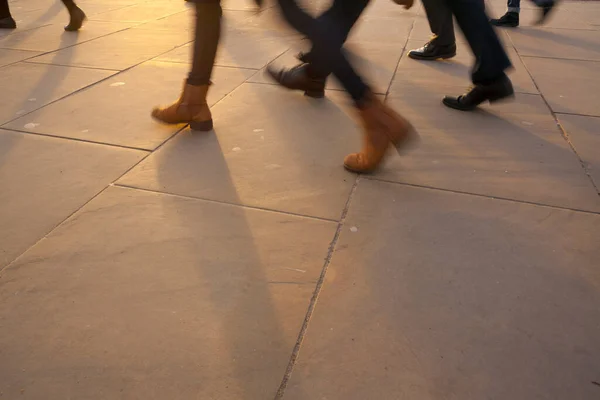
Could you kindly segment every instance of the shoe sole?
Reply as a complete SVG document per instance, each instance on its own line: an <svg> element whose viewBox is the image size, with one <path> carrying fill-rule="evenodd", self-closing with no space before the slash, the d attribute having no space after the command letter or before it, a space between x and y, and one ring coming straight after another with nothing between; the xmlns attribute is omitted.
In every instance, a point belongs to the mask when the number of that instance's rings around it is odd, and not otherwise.
<svg viewBox="0 0 600 400"><path fill-rule="evenodd" d="M200 131L205 132L213 130L213 123L212 118L211 120L205 121L191 121L189 124L191 130L196 131Z"/></svg>
<svg viewBox="0 0 600 400"><path fill-rule="evenodd" d="M519 24L517 23L513 24L492 24L492 26L500 28L515 28L519 26Z"/></svg>
<svg viewBox="0 0 600 400"><path fill-rule="evenodd" d="M81 21L78 21L78 23L72 26L73 25L69 24L63 28L67 32L76 32L80 30L83 26L83 24L87 21L87 17L84 13Z"/></svg>
<svg viewBox="0 0 600 400"><path fill-rule="evenodd" d="M442 103L447 107L453 109L461 111L472 111L476 109L480 105L486 102L486 101L492 104L514 100L515 96L514 93L509 95L505 96L492 97L475 106L467 108L463 107L457 107L454 103L450 102L445 99L442 99Z"/></svg>
<svg viewBox="0 0 600 400"><path fill-rule="evenodd" d="M426 61L434 61L442 59L443 60L454 58L456 55L456 53L450 54L441 55L437 57L433 58L434 57L428 57L420 56L409 53L408 52L408 57L412 59Z"/></svg>
<svg viewBox="0 0 600 400"><path fill-rule="evenodd" d="M303 95L311 98L320 99L325 97L325 92L323 91L305 91ZM292 90L294 89L289 89Z"/></svg>

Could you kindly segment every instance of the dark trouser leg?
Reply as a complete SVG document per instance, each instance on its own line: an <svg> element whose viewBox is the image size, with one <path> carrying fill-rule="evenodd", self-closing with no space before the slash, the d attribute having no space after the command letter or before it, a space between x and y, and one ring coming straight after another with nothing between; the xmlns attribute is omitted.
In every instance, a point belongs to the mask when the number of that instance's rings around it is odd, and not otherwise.
<svg viewBox="0 0 600 400"><path fill-rule="evenodd" d="M340 82L356 103L360 103L364 97L368 87L354 70L343 53L342 46L346 36L340 28L341 24L333 14L317 20L312 17L301 9L294 0L279 0L279 4L286 20L297 30L309 38L313 45L311 68L316 76L325 76L331 71ZM364 10L369 0L339 0L346 2L349 7L360 7Z"/></svg>
<svg viewBox="0 0 600 400"><path fill-rule="evenodd" d="M217 0L196 2L196 19L194 49L192 59L192 68L187 80L188 84L196 86L205 85L209 84L215 60L221 32L221 24L222 10L220 2Z"/></svg>
<svg viewBox="0 0 600 400"><path fill-rule="evenodd" d="M71 12L77 8L77 6L74 0L62 0L63 3L67 9Z"/></svg>
<svg viewBox="0 0 600 400"><path fill-rule="evenodd" d="M368 4L368 1L360 1L334 0L334 1L330 8L318 17L317 18L317 23L323 24L323 23L327 24L331 21L336 21L337 26L342 44L345 42L351 30ZM312 48L311 51L305 55L305 59L307 62L311 62L312 52Z"/></svg>
<svg viewBox="0 0 600 400"><path fill-rule="evenodd" d="M447 46L455 44L455 37L452 13L450 8L445 0L423 0L423 4L430 27L431 31L435 35L432 41L432 43L438 46Z"/></svg>
<svg viewBox="0 0 600 400"><path fill-rule="evenodd" d="M480 0L446 0L467 40L476 59L475 64L472 70L471 77L474 84L487 84L499 80L505 76L504 71L512 66L505 51L489 21L485 13L483 5Z"/></svg>
<svg viewBox="0 0 600 400"><path fill-rule="evenodd" d="M8 0L0 0L0 19L12 17L9 9Z"/></svg>

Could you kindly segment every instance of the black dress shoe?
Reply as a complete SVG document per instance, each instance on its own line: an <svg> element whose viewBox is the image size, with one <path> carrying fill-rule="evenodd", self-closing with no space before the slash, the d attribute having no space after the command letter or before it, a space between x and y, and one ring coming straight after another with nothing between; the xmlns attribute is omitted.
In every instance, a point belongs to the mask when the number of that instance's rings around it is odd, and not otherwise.
<svg viewBox="0 0 600 400"><path fill-rule="evenodd" d="M424 60L449 59L456 56L456 44L440 46L432 42L427 42L422 48L416 49L409 51L408 56L413 59Z"/></svg>
<svg viewBox="0 0 600 400"><path fill-rule="evenodd" d="M303 63L308 63L308 65L311 61L311 54L310 52L306 52L300 51L301 52L297 53L296 58Z"/></svg>
<svg viewBox="0 0 600 400"><path fill-rule="evenodd" d="M10 16L5 18L0 19L0 29L16 29L16 24L15 20L11 17Z"/></svg>
<svg viewBox="0 0 600 400"><path fill-rule="evenodd" d="M491 19L490 22L492 25L500 27L518 27L519 25L519 13L510 11L498 19Z"/></svg>
<svg viewBox="0 0 600 400"><path fill-rule="evenodd" d="M64 27L64 31L78 31L82 26L84 21L87 19L85 14L80 8L76 7L71 11L69 11L70 15L70 21L68 25Z"/></svg>
<svg viewBox="0 0 600 400"><path fill-rule="evenodd" d="M309 64L304 63L289 69L276 70L270 66L267 66L267 71L270 76L281 85L292 90L302 90L307 97L320 98L324 97L324 93L326 78L314 77L309 75Z"/></svg>
<svg viewBox="0 0 600 400"><path fill-rule="evenodd" d="M554 10L555 6L555 2L554 1L541 7L541 13L539 18L536 22L536 25L541 25L546 22L547 19L550 13Z"/></svg>
<svg viewBox="0 0 600 400"><path fill-rule="evenodd" d="M443 100L443 104L451 108L463 111L470 111L474 109L483 102L488 101L492 103L514 97L514 90L511 82L507 76L504 77L490 84L484 85L480 84L476 85L466 94L456 97L446 96Z"/></svg>

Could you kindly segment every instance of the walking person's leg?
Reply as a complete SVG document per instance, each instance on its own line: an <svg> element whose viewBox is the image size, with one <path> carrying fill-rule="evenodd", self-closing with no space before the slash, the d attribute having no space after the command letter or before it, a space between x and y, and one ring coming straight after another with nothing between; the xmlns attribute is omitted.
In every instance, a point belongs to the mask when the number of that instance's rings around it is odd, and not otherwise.
<svg viewBox="0 0 600 400"><path fill-rule="evenodd" d="M221 33L222 8L219 0L196 0L195 37L192 60L192 67L187 79L184 84L183 92L178 100L169 106L154 109L151 116L162 122L170 124L189 123L192 130L209 131L213 126L212 118L206 98L211 81L211 77Z"/></svg>
<svg viewBox="0 0 600 400"><path fill-rule="evenodd" d="M505 27L515 27L519 26L520 0L508 0L507 11L503 16L497 19L492 19L491 23L496 26ZM532 2L540 8L540 13L536 23L538 25L545 23L551 12L555 9L556 1L554 0L532 0Z"/></svg>
<svg viewBox="0 0 600 400"><path fill-rule="evenodd" d="M284 73L284 76L278 73L275 78L283 85L292 90L302 90L306 96L318 98L324 97L324 92L327 78L332 71L326 71L318 75L308 71L315 71L310 65L313 59L314 45L309 52L299 54L298 59L302 62ZM336 35L337 41L335 46L341 48L359 17L368 4L370 0L359 0L355 1L341 0L335 0L330 8L318 17L316 18L316 22L320 24L327 23L327 21L337 21L335 28L339 30Z"/></svg>
<svg viewBox="0 0 600 400"><path fill-rule="evenodd" d="M461 96L444 98L444 104L449 107L465 111L474 109L478 105L486 101L493 102L514 96L514 91L511 83L504 71L512 66L502 44L488 20L480 0L446 0L467 40L475 57L475 62L471 75L472 81L475 86L469 93Z"/></svg>
<svg viewBox="0 0 600 400"><path fill-rule="evenodd" d="M16 23L11 14L9 9L8 0L0 0L0 29L16 29Z"/></svg>
<svg viewBox="0 0 600 400"><path fill-rule="evenodd" d="M84 21L85 21L86 17L85 13L77 6L74 0L61 0L68 11L70 16L70 23L63 28L67 31L75 31L79 30L82 26Z"/></svg>
<svg viewBox="0 0 600 400"><path fill-rule="evenodd" d="M452 12L445 0L423 0L423 4L431 30L434 35L432 39L421 48L412 50L408 54L409 58L424 60L449 59L456 55L456 43L453 20Z"/></svg>
<svg viewBox="0 0 600 400"><path fill-rule="evenodd" d="M363 126L363 136L364 142L362 152L348 155L344 161L344 165L347 169L357 172L367 172L375 170L381 163L390 144L394 145L398 150L404 148L408 141L416 135L412 126L409 122L380 101L356 72L350 64L342 51L342 47L345 37L340 28L340 23L334 15L325 16L317 21L298 7L297 3L293 0L279 0L279 4L286 19L294 28L308 37L312 41L311 63L306 75L323 76L331 71L353 99ZM279 82L285 81L286 74L290 71L283 70L278 72L271 71L272 76ZM344 0L348 6L366 7L357 0Z"/></svg>
<svg viewBox="0 0 600 400"><path fill-rule="evenodd" d="M502 27L517 27L519 24L520 0L507 0L507 11L504 15L497 19L491 19L490 21L492 25Z"/></svg>

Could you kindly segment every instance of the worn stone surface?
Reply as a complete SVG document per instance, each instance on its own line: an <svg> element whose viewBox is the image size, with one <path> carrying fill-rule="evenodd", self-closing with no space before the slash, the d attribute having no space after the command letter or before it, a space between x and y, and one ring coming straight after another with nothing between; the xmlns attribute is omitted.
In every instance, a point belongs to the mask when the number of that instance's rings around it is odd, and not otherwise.
<svg viewBox="0 0 600 400"><path fill-rule="evenodd" d="M142 152L78 142L68 141L40 136L0 130L0 205L0 270L53 229L94 196L125 172L146 154Z"/></svg>
<svg viewBox="0 0 600 400"><path fill-rule="evenodd" d="M560 123L565 130L571 143L584 163L588 172L591 176L595 183L596 188L600 188L600 152L597 151L600 149L600 118L596 117L591 117L572 115L567 115L559 114L558 119Z"/></svg>
<svg viewBox="0 0 600 400"><path fill-rule="evenodd" d="M6 398L61 398L66 393L80 399L105 398L215 398L227 400L273 398L287 364L323 262L323 258L336 227L333 223L122 188L110 188L85 207L7 270L0 281L0 322L4 328L0 332L2 354L0 390Z"/></svg>
<svg viewBox="0 0 600 400"><path fill-rule="evenodd" d="M554 59L524 57L525 63L531 72L535 81L554 112L600 116L600 82L597 78L600 63L596 61L589 61Z"/></svg>
<svg viewBox="0 0 600 400"><path fill-rule="evenodd" d="M2 67L0 78L0 86L2 90L2 96L0 96L0 125L4 124L85 87L111 76L114 72L97 70L68 68L61 66L50 66L26 63L19 63Z"/></svg>
<svg viewBox="0 0 600 400"><path fill-rule="evenodd" d="M577 158L561 134L541 97L536 95L517 95L516 101L483 108L479 111L468 114L438 106L443 93L461 93L461 87L410 87L406 84L400 94L394 94L388 101L395 108L402 111L413 123L423 137L419 148L403 157L391 157L385 168L374 177L380 179L543 204L600 212L600 201L596 191Z"/></svg>
<svg viewBox="0 0 600 400"><path fill-rule="evenodd" d="M61 50L34 58L32 61L43 63L116 70L123 70L129 68L174 49L185 44L191 40L189 36L180 32L160 31L154 31L133 28L96 39L92 41L83 43L78 46Z"/></svg>
<svg viewBox="0 0 600 400"><path fill-rule="evenodd" d="M311 44L282 20L277 0L266 0L260 11L253 0L223 0L222 37L208 97L215 128L213 132L192 132L185 125L165 126L150 119L151 108L176 100L191 66L194 5L181 0L77 0L89 19L78 33L62 32L69 17L61 1L10 0L18 30L0 30L0 398L31 400L64 399L340 400L595 399L600 393L599 383L600 222L598 114L600 2L562 1L544 27L531 27L540 11L532 2L523 2L519 29L496 29L515 68L509 72L517 98L466 113L442 107L442 96L465 93L474 57L457 25L458 56L449 61L421 62L407 58L406 51L422 46L432 35L421 3L408 10L390 0L372 1L348 38L346 55L375 93L411 121L422 137L420 146L400 156L392 152L380 170L366 177L343 170L343 156L362 148L362 125L350 99L333 76L329 79L325 99L317 100L278 87L265 74L266 65L295 66L295 54ZM315 17L329 8L330 1L302 0L304 10ZM485 9L490 17L504 14L507 0L488 0Z"/></svg>
<svg viewBox="0 0 600 400"><path fill-rule="evenodd" d="M593 399L598 395L597 379L600 363L598 358L600 329L600 272L597 267L600 254L597 239L600 235L600 216L378 182L362 179L359 184L298 359L284 398L288 400L331 399L493 399L570 398Z"/></svg>

